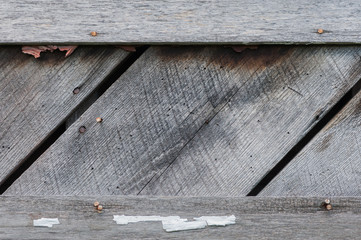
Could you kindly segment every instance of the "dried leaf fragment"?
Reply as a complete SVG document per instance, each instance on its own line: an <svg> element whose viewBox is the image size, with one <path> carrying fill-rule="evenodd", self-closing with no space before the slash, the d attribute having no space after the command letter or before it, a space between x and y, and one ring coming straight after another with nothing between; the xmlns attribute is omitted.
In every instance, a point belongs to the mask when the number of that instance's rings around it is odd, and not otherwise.
<svg viewBox="0 0 361 240"><path fill-rule="evenodd" d="M129 46L123 45L125 46L115 46L118 47L126 51L131 52L136 52L136 46Z"/></svg>
<svg viewBox="0 0 361 240"><path fill-rule="evenodd" d="M74 52L74 50L78 47L76 46L62 46L48 45L46 46L24 46L22 47L22 51L23 53L31 55L35 57L35 58L39 58L41 52L49 51L52 52L57 49L58 49L61 51L66 51L65 57L67 57Z"/></svg>
<svg viewBox="0 0 361 240"><path fill-rule="evenodd" d="M231 46L231 47L234 51L239 53L242 52L247 49L256 49L259 47L255 45L245 45L243 46Z"/></svg>

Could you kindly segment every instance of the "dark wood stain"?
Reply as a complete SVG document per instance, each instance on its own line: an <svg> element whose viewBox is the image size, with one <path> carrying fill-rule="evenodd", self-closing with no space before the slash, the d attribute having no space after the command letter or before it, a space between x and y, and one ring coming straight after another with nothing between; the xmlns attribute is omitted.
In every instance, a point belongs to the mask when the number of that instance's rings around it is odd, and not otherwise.
<svg viewBox="0 0 361 240"><path fill-rule="evenodd" d="M323 139L320 145L319 144L318 152L322 152L327 149L330 145L330 140L332 139L333 135L333 133L331 133L329 134L323 138Z"/></svg>
<svg viewBox="0 0 361 240"><path fill-rule="evenodd" d="M291 54L295 47L287 46L281 46L274 45L270 46L259 46L258 49L246 49L240 53L236 52L230 48L213 46L188 46L178 47L174 46L168 47L158 47L156 55L165 62L174 61L176 62L181 61L185 61L198 58L201 62L205 62L208 65L216 65L222 68L232 69L239 68L246 64L247 62L252 61L252 64L247 64L247 69L252 70L274 66L284 61Z"/></svg>

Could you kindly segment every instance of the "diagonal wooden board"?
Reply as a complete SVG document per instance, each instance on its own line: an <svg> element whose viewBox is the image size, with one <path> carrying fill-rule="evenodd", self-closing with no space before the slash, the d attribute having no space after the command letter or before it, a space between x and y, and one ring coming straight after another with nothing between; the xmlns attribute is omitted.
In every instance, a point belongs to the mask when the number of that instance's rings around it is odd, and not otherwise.
<svg viewBox="0 0 361 240"><path fill-rule="evenodd" d="M74 0L39 0L35 2L31 0L4 1L0 6L0 44L43 44L47 43L78 44L167 44L171 43L186 44L259 44L264 43L269 44L280 43L292 44L361 43L361 20L359 16L361 12L361 5L359 0L308 0L288 2L284 0L228 0L224 1L212 0L197 1L185 0L170 1L154 0L115 1L111 0L90 1ZM90 35L93 31L98 32L97 36ZM317 29L323 29L323 33L319 34Z"/></svg>
<svg viewBox="0 0 361 240"><path fill-rule="evenodd" d="M319 196L323 195L340 196L361 196L361 95L361 91L352 100L339 114L335 116L321 132L282 170L260 194L263 196L271 195L276 196Z"/></svg>
<svg viewBox="0 0 361 240"><path fill-rule="evenodd" d="M7 194L35 195L40 194L52 195L121 194L240 196L246 195L253 187L361 77L360 60L361 48L357 47L261 47L257 50L247 50L239 54L222 47L151 47L87 111L8 189ZM87 130L83 135L77 130L81 126L86 126ZM103 123L96 123L95 117L103 117Z"/></svg>
<svg viewBox="0 0 361 240"><path fill-rule="evenodd" d="M45 53L38 59L22 53L20 47L8 47L0 49L0 116L1 120L0 131L0 183L49 136L71 113L104 79L108 74L129 55L125 51L111 47L79 47L69 58L64 58L64 53ZM77 95L72 92L77 86L81 89Z"/></svg>
<svg viewBox="0 0 361 240"><path fill-rule="evenodd" d="M7 239L145 239L301 239L357 239L360 235L361 214L360 210L361 202L360 198L331 198L331 204L333 209L328 211L321 205L325 198L261 198L193 197L121 197L117 196L57 197L6 197L2 196L0 210L0 239ZM235 224L222 227L214 227L208 226L202 229L173 232L165 232L162 228L162 222L147 222L129 223L125 225L117 225L113 219L113 215L140 216L178 216L192 221L194 217L207 216L226 216L235 215L236 219ZM33 220L42 218L57 218L60 224L49 227L33 227ZM97 200L103 205L103 210L99 213L92 204Z"/></svg>

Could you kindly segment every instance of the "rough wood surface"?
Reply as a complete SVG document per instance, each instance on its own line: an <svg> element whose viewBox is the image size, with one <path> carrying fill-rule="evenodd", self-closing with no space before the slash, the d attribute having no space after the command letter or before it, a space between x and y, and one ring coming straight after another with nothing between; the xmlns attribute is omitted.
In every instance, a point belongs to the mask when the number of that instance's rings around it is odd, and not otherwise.
<svg viewBox="0 0 361 240"><path fill-rule="evenodd" d="M82 44L127 44L192 43L225 43L240 44L285 43L319 44L330 43L361 43L361 17L361 6L359 0L330 0L298 0L291 3L284 0L229 0L225 1L211 0L200 1L180 0L154 0L117 1L111 0L92 1L72 0L24 0L22 1L4 1L0 7L0 44L45 44L49 43ZM323 34L318 34L317 29L323 29ZM90 35L93 31L97 32L96 36Z"/></svg>
<svg viewBox="0 0 361 240"><path fill-rule="evenodd" d="M361 196L361 96L361 91L345 108L328 123L325 127L289 164L260 194L262 195L285 196L290 196L294 195L301 196L319 196L323 195L340 196Z"/></svg>
<svg viewBox="0 0 361 240"><path fill-rule="evenodd" d="M256 50L248 49L241 53L235 53L232 49L220 47L152 47L121 76L104 95L95 102L65 133L54 145L50 148L8 189L7 194L44 195L128 194L236 196L244 196L299 140L361 76L360 59L361 47L305 47L261 47ZM82 134L77 130L82 125L88 129ZM96 123L95 117L103 117L103 123Z"/></svg>
<svg viewBox="0 0 361 240"><path fill-rule="evenodd" d="M35 59L31 56L22 53L20 47L0 48L0 165L0 182L4 180L17 166L33 152L35 148L47 138L66 118L102 81L112 70L116 66L122 62L128 54L122 50L111 47L80 47L69 58L64 58L64 53L57 52L51 53L44 53L40 59ZM81 89L77 95L72 92L77 86Z"/></svg>
<svg viewBox="0 0 361 240"><path fill-rule="evenodd" d="M203 198L171 197L173 198L113 197L4 197L0 198L2 203L0 207L0 239L7 239L144 239L355 239L360 236L361 212L361 198L331 198L333 209L328 211L321 207L324 198ZM113 215L139 215L143 216L154 215L166 216L175 215L190 220L194 217L200 216L223 215L236 215L236 224L223 227L208 227L204 229L167 233L163 230L160 222L129 223L128 225L117 225L113 220ZM46 218L58 218L60 223L51 228L33 227L33 219ZM93 206L94 201L99 201L105 209L99 214Z"/></svg>

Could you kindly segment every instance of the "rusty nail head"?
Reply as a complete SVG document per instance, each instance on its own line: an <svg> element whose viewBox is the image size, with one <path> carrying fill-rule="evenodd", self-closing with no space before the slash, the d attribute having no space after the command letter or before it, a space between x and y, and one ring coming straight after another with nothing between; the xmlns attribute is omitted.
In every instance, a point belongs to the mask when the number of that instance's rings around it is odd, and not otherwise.
<svg viewBox="0 0 361 240"><path fill-rule="evenodd" d="M98 211L101 211L103 209L102 205L98 205L97 208Z"/></svg>
<svg viewBox="0 0 361 240"><path fill-rule="evenodd" d="M94 202L94 207L98 207L99 206L99 202L97 201Z"/></svg>
<svg viewBox="0 0 361 240"><path fill-rule="evenodd" d="M320 29L317 30L318 33L321 34L325 31L324 30L320 28Z"/></svg>
<svg viewBox="0 0 361 240"><path fill-rule="evenodd" d="M86 131L86 127L85 126L81 126L79 129L80 134L81 133L84 133Z"/></svg>
<svg viewBox="0 0 361 240"><path fill-rule="evenodd" d="M100 123L104 120L100 117L97 117L96 120L96 122Z"/></svg>
<svg viewBox="0 0 361 240"><path fill-rule="evenodd" d="M330 199L325 199L324 203L326 204L330 204L331 203Z"/></svg>
<svg viewBox="0 0 361 240"><path fill-rule="evenodd" d="M91 32L91 36L97 36L97 32L93 31Z"/></svg>
<svg viewBox="0 0 361 240"><path fill-rule="evenodd" d="M326 207L327 210L331 210L332 209L332 205L331 204L327 204Z"/></svg>
<svg viewBox="0 0 361 240"><path fill-rule="evenodd" d="M73 91L74 94L78 94L80 92L80 88L78 87L76 87Z"/></svg>

